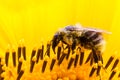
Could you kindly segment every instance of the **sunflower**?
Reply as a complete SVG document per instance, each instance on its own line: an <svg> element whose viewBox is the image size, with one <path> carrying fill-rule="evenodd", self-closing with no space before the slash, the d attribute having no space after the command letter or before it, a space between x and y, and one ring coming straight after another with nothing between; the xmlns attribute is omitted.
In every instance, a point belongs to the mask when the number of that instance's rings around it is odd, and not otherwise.
<svg viewBox="0 0 120 80"><path fill-rule="evenodd" d="M25 0L18 1L14 0L6 0L2 1L2 0L0 2L0 58L0 77L1 79L10 80L45 80L100 80L98 79L106 80L107 79L112 80L110 79L116 80L120 79L119 60L120 59L119 48L120 43L118 38L120 22L120 5L120 1L118 0L102 0L98 1L92 0L63 0L59 1L53 0L48 0L44 1L38 0L29 0L31 1ZM67 25L73 25L77 23L81 23L84 26L88 26L101 29L112 32L112 34L110 35L105 34L105 39L107 43L106 45L106 49L103 54L104 64L101 64L101 62L90 65L90 62L85 63L89 55L89 51L85 50L85 52L83 60L80 65L80 57L78 58L78 62L75 64L74 60L76 60L77 53L78 51L76 50L74 55L70 54L68 59L63 55L67 55L66 51L61 54L60 59L61 60L58 60L58 56L53 52L51 48L50 49L48 53L47 51L47 56L44 56L47 49L47 47L50 43L49 42L52 38L55 32L60 28L62 28ZM61 48L61 44L60 46L57 46L57 48Z"/></svg>

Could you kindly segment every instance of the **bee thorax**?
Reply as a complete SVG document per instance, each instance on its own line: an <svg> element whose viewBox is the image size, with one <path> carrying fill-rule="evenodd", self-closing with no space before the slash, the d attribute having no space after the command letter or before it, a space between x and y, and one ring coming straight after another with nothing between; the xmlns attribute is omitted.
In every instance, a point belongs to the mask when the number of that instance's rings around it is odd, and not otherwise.
<svg viewBox="0 0 120 80"><path fill-rule="evenodd" d="M73 37L71 36L65 36L64 35L63 40L66 44L71 45L73 44Z"/></svg>

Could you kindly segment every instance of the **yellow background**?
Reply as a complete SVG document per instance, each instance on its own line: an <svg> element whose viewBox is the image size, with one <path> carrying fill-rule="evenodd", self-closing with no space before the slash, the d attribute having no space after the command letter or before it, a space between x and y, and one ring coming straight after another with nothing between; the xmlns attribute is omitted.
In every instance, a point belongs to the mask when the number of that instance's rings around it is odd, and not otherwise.
<svg viewBox="0 0 120 80"><path fill-rule="evenodd" d="M29 47L33 47L34 44L39 44L42 38L43 39L46 41L50 38L48 37L52 37L54 33L59 29L57 28L63 27L70 24L80 23L84 26L90 26L102 29L107 30L112 32L112 35L108 35L110 36L108 41L107 48L106 56L113 53L114 51L115 50L120 51L119 48L120 43L119 41L120 13L120 0L0 0L0 51L3 52L6 50L8 44L13 45L17 45L20 39L24 39L25 41L25 45L27 45Z"/></svg>

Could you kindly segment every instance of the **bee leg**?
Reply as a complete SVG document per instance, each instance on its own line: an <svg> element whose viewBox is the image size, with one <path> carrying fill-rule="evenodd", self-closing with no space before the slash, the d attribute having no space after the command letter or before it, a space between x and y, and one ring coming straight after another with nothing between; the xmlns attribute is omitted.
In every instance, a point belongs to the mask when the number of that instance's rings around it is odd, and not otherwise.
<svg viewBox="0 0 120 80"><path fill-rule="evenodd" d="M93 56L95 64L96 63L98 63L98 56L96 52L96 50L92 49Z"/></svg>
<svg viewBox="0 0 120 80"><path fill-rule="evenodd" d="M92 51L90 62L90 66L92 66L94 61L93 53Z"/></svg>
<svg viewBox="0 0 120 80"><path fill-rule="evenodd" d="M98 52L96 53L98 57L98 61L101 61L103 65L103 59L102 55L100 51L96 51Z"/></svg>
<svg viewBox="0 0 120 80"><path fill-rule="evenodd" d="M101 54L98 56L100 56L100 60L102 63L103 65L103 58Z"/></svg>
<svg viewBox="0 0 120 80"><path fill-rule="evenodd" d="M94 50L92 50L95 63L99 63L97 62L100 61L103 63L103 59L102 55L100 51L97 51L93 49Z"/></svg>
<svg viewBox="0 0 120 80"><path fill-rule="evenodd" d="M53 41L52 46L53 51L55 54L55 47L56 47L58 43L54 42Z"/></svg>
<svg viewBox="0 0 120 80"><path fill-rule="evenodd" d="M54 53L56 54L55 51L55 49L58 44L60 40L61 39L57 36L54 36L52 40L52 48Z"/></svg>

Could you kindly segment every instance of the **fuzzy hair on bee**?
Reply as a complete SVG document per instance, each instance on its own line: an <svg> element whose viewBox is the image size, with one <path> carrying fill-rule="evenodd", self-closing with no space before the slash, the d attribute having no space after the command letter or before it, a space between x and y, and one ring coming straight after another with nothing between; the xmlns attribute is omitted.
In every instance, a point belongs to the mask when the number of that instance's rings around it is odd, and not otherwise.
<svg viewBox="0 0 120 80"><path fill-rule="evenodd" d="M65 44L71 47L72 51L73 50L75 49L77 45L80 45L86 49L91 49L93 53L94 62L97 63L99 60L103 62L102 55L103 50L104 52L105 47L105 43L106 43L103 37L102 33L106 33L109 34L111 33L103 30L91 28L87 28L80 26L82 25L77 24L73 26L73 25L66 26L66 27L59 30L54 34L52 41L52 48L55 53L55 49L59 42L61 41Z"/></svg>

